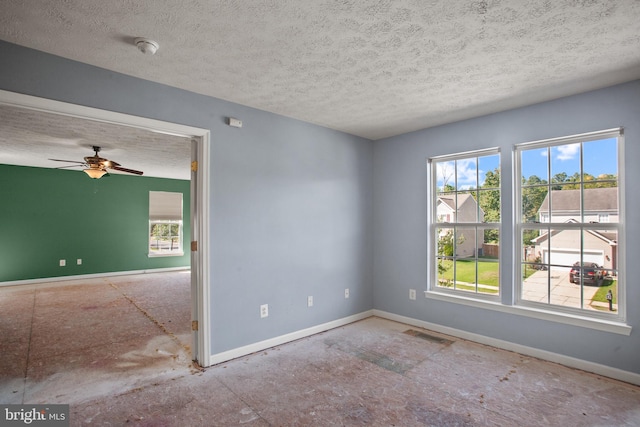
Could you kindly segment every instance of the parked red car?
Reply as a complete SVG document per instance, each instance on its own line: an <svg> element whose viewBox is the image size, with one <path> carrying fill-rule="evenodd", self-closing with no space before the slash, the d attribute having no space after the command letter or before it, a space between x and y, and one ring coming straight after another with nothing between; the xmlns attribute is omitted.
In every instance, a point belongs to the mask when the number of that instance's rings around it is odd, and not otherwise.
<svg viewBox="0 0 640 427"><path fill-rule="evenodd" d="M570 272L570 282L578 284L581 282L581 275L583 283L590 283L598 286L602 285L606 273L602 267L595 263L589 262L585 262L580 265L580 262L574 263Z"/></svg>

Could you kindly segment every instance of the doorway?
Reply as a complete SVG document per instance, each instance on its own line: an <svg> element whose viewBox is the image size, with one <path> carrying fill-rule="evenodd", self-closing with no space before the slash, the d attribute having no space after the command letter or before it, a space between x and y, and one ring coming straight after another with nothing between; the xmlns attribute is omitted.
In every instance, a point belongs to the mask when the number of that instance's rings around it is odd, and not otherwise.
<svg viewBox="0 0 640 427"><path fill-rule="evenodd" d="M194 166L191 172L190 194L191 204L191 242L197 242L187 246L191 246L191 279L192 335L191 351L193 360L203 367L209 366L210 353L209 348L209 264L208 259L209 203L209 174L210 132L204 129L87 107L0 90L0 105L9 106L89 120L132 128L146 130L156 133L191 138L191 158Z"/></svg>

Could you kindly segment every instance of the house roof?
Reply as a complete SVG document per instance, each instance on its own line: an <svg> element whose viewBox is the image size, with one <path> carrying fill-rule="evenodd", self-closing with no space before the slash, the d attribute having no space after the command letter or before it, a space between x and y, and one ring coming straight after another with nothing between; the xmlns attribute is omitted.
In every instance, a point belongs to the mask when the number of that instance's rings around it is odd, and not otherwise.
<svg viewBox="0 0 640 427"><path fill-rule="evenodd" d="M617 245L617 233L613 232L602 231L592 230L584 230L588 233L605 242L610 245ZM531 240L534 244L538 245L547 240L549 236L549 232L546 232ZM551 230L551 235L554 236L566 230L555 230ZM571 219L565 222L575 223L578 221Z"/></svg>
<svg viewBox="0 0 640 427"><path fill-rule="evenodd" d="M584 211L613 212L618 212L618 187L611 187L609 188L600 188L584 189ZM574 190L552 190L550 194L553 212L579 212L581 204L581 190L576 189ZM549 212L549 192L540 207L538 212Z"/></svg>
<svg viewBox="0 0 640 427"><path fill-rule="evenodd" d="M455 202L456 196L454 194L446 195L440 196L437 198L450 208L455 211L456 210L455 206ZM475 198L474 200L471 194L458 194L457 197L458 209L462 206L471 198L475 203Z"/></svg>

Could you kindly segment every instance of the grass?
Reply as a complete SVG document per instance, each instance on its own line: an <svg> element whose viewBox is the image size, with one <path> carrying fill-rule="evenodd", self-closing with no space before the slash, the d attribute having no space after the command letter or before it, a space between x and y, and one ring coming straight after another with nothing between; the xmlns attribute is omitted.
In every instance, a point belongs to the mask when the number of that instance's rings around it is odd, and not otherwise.
<svg viewBox="0 0 640 427"><path fill-rule="evenodd" d="M608 280L604 283L610 283L605 286L601 286L595 294L592 301L596 301L606 303L609 301L606 299L606 295L609 290L611 290L613 297L613 304L617 304L617 280L610 281Z"/></svg>
<svg viewBox="0 0 640 427"><path fill-rule="evenodd" d="M476 289L475 285L467 285L458 283L456 286L456 289L461 290L463 290L475 292L477 290ZM496 286L496 288L479 288L478 291L480 293L487 293L496 294L500 291L499 290Z"/></svg>
<svg viewBox="0 0 640 427"><path fill-rule="evenodd" d="M495 288L495 292L488 288L485 292L497 293L499 285L499 262L483 261L479 260L477 263L478 275L477 283ZM456 281L472 284L476 284L476 262L473 260L457 260L455 264L456 272ZM449 281L453 281L454 270L453 265L453 261L449 260L443 260L442 265L447 269L439 278L444 279ZM457 283L456 288L458 289L471 290L475 291L475 286L462 284Z"/></svg>

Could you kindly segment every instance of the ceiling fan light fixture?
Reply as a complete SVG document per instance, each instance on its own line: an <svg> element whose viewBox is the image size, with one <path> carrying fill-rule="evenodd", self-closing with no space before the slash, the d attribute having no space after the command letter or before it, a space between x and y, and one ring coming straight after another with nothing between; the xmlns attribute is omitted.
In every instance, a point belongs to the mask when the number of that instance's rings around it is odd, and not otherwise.
<svg viewBox="0 0 640 427"><path fill-rule="evenodd" d="M159 44L152 40L143 37L135 38L134 42L137 47L143 54L154 55L159 48Z"/></svg>
<svg viewBox="0 0 640 427"><path fill-rule="evenodd" d="M102 177L102 176L106 174L106 171L102 169L98 168L90 168L82 170L91 178L94 179L98 179Z"/></svg>

